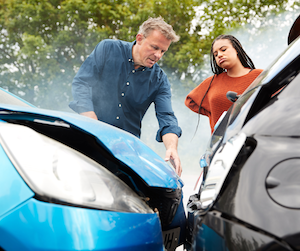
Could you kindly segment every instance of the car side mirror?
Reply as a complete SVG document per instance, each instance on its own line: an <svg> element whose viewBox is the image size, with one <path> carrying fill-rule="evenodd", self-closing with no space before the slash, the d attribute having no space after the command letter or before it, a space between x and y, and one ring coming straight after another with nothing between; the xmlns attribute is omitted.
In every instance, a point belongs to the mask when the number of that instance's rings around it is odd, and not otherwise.
<svg viewBox="0 0 300 251"><path fill-rule="evenodd" d="M232 102L234 102L238 99L240 95L237 95L237 93L232 91L228 91L226 94L227 99Z"/></svg>

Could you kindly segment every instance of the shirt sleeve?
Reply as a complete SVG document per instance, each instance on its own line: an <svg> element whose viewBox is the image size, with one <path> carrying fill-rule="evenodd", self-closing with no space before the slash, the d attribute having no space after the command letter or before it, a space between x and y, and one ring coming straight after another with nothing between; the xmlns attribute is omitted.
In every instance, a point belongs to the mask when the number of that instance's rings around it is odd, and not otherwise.
<svg viewBox="0 0 300 251"><path fill-rule="evenodd" d="M105 40L97 45L93 51L89 56L83 63L79 70L75 76L72 83L72 89L73 101L70 102L69 107L78 113L86 112L90 111L94 111L93 103L92 98L92 88L97 84L99 84L99 80L101 72L102 66L104 65L105 51L104 44L105 46Z"/></svg>
<svg viewBox="0 0 300 251"><path fill-rule="evenodd" d="M210 107L207 95L204 98L204 96L209 87L209 85L211 81L213 76L211 76L203 81L203 82L191 91L187 96L185 100L185 105L191 110L197 113L199 113L199 107L202 100L203 99L203 101L201 107L200 114L207 115L205 116L210 116L211 110L210 112Z"/></svg>
<svg viewBox="0 0 300 251"><path fill-rule="evenodd" d="M158 120L159 125L159 129L157 133L156 139L158 142L162 142L162 136L168 133L173 133L180 137L182 133L182 129L178 126L178 122L177 119L174 114L171 103L171 93L169 80L165 74L163 74L162 80L162 84L158 91L158 93L154 101L155 105L156 116Z"/></svg>

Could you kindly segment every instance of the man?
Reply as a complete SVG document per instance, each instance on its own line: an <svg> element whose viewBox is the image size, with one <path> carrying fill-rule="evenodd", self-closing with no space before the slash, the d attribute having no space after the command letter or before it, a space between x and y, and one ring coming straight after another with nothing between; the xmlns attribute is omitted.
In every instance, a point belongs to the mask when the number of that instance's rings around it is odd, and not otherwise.
<svg viewBox="0 0 300 251"><path fill-rule="evenodd" d="M118 40L107 39L102 41L96 46L94 50L81 66L72 83L72 91L74 99L69 106L76 112L88 117L102 121L120 128L140 137L141 129L141 120L152 102L155 104L156 115L159 123L159 129L157 133L156 139L159 143L163 141L166 148L166 153L165 160L171 162L175 169L176 173L180 176L182 171L181 163L177 151L178 139L181 135L181 130L178 124L171 105L171 97L170 84L166 75L160 68L157 63L170 46L171 42L176 42L180 39L175 33L172 27L166 23L162 18L150 18L142 24L134 42L126 42Z"/></svg>

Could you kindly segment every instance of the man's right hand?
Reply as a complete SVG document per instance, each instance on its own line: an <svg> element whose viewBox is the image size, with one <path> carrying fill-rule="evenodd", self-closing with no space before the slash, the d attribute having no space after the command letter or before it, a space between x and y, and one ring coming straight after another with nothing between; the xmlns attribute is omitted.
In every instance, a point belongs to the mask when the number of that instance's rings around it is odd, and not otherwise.
<svg viewBox="0 0 300 251"><path fill-rule="evenodd" d="M93 119L98 120L98 119L94 111L90 111L86 112L80 113L82 115Z"/></svg>

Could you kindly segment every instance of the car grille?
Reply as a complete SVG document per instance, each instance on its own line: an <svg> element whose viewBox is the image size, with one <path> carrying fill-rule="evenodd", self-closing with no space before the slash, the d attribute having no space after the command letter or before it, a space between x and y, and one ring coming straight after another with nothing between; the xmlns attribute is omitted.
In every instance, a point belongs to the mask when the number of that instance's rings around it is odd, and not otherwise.
<svg viewBox="0 0 300 251"><path fill-rule="evenodd" d="M176 213L178 207L180 203L181 197L181 193L182 193L181 189L156 189L151 191L150 199L148 203L151 208L155 211L157 212L158 211L162 226L163 229L172 222Z"/></svg>

